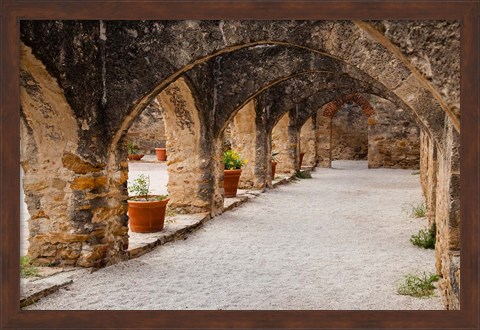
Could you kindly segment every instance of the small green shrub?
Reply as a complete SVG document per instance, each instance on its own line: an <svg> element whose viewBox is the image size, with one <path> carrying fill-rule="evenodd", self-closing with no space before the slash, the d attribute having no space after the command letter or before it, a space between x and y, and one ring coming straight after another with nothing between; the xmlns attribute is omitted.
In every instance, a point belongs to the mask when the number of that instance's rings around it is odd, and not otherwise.
<svg viewBox="0 0 480 330"><path fill-rule="evenodd" d="M166 210L166 216L169 217L174 217L176 214L175 210L173 208L167 207Z"/></svg>
<svg viewBox="0 0 480 330"><path fill-rule="evenodd" d="M428 297L433 295L435 287L432 283L439 280L439 276L435 274L428 274L428 275L424 272L423 274L419 275L410 274L406 275L403 283L399 285L397 289L397 293L401 295L407 295L415 297Z"/></svg>
<svg viewBox="0 0 480 330"><path fill-rule="evenodd" d="M22 278L33 277L39 277L40 275L39 270L35 267L30 264L30 260L28 256L22 256L20 259L20 274Z"/></svg>
<svg viewBox="0 0 480 330"><path fill-rule="evenodd" d="M420 171L414 171L410 174L413 175L419 175L420 173Z"/></svg>
<svg viewBox="0 0 480 330"><path fill-rule="evenodd" d="M430 229L421 229L418 233L411 236L410 241L411 241L413 245L424 248L425 249L433 249L435 248L436 238L436 226L434 223Z"/></svg>
<svg viewBox="0 0 480 330"><path fill-rule="evenodd" d="M134 180L133 184L128 187L129 194L132 194L131 200L144 200L146 201L151 200L164 200L169 196L167 195L150 196L150 177L143 174L140 174L138 178Z"/></svg>
<svg viewBox="0 0 480 330"><path fill-rule="evenodd" d="M129 141L127 144L128 152L128 154L137 154L138 150L138 148L133 142Z"/></svg>
<svg viewBox="0 0 480 330"><path fill-rule="evenodd" d="M297 177L295 178L304 179L311 179L312 177L310 173L311 172L303 171L297 171L295 176Z"/></svg>
<svg viewBox="0 0 480 330"><path fill-rule="evenodd" d="M248 160L243 160L241 156L236 152L233 150L227 150L224 152L223 159L224 169L227 170L241 169L242 167L248 163Z"/></svg>
<svg viewBox="0 0 480 330"><path fill-rule="evenodd" d="M416 206L412 206L412 217L419 218L425 217L427 213L427 210L424 203L422 203Z"/></svg>

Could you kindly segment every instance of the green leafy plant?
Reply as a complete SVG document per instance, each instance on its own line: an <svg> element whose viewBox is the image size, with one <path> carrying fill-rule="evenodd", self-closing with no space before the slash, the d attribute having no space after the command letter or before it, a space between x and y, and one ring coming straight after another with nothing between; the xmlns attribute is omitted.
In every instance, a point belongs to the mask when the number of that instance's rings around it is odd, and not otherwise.
<svg viewBox="0 0 480 330"><path fill-rule="evenodd" d="M401 295L407 295L415 297L428 297L433 295L435 288L433 282L439 281L439 276L432 273L428 274L424 273L420 275L409 274L405 276L403 284L402 282L397 289L397 293Z"/></svg>
<svg viewBox="0 0 480 330"><path fill-rule="evenodd" d="M173 207L167 206L165 215L166 217L165 222L168 223L175 223L176 221L175 217L176 213Z"/></svg>
<svg viewBox="0 0 480 330"><path fill-rule="evenodd" d="M306 171L302 171L298 170L299 171L296 171L295 177L301 179L311 179L312 177L310 173L311 172Z"/></svg>
<svg viewBox="0 0 480 330"><path fill-rule="evenodd" d="M244 165L248 163L248 160L243 160L239 154L233 150L229 149L231 150L226 150L223 155L224 170L225 169L226 170L241 169Z"/></svg>
<svg viewBox="0 0 480 330"><path fill-rule="evenodd" d="M136 178L133 182L128 188L132 200L138 200L136 201L142 200L146 201L151 200L162 200L166 199L169 195L159 195L151 196L150 187L150 177L143 174L140 174L138 178Z"/></svg>
<svg viewBox="0 0 480 330"><path fill-rule="evenodd" d="M427 210L424 203L422 203L416 206L412 206L412 211L411 216L417 218L421 218L426 216L427 212Z"/></svg>
<svg viewBox="0 0 480 330"><path fill-rule="evenodd" d="M127 144L128 152L128 154L137 154L138 150L138 148L133 142L129 141Z"/></svg>
<svg viewBox="0 0 480 330"><path fill-rule="evenodd" d="M413 245L424 248L425 249L433 249L435 248L436 238L436 227L435 222L430 229L421 229L418 233L411 236L410 241L411 241Z"/></svg>
<svg viewBox="0 0 480 330"><path fill-rule="evenodd" d="M22 278L33 277L39 277L40 275L39 270L35 267L31 265L31 262L28 256L22 256L20 259L20 274Z"/></svg>
<svg viewBox="0 0 480 330"><path fill-rule="evenodd" d="M414 171L410 174L413 175L419 175L420 173L420 171Z"/></svg>
<svg viewBox="0 0 480 330"><path fill-rule="evenodd" d="M176 214L175 210L173 208L169 207L167 207L166 210L166 216L169 217L174 217Z"/></svg>

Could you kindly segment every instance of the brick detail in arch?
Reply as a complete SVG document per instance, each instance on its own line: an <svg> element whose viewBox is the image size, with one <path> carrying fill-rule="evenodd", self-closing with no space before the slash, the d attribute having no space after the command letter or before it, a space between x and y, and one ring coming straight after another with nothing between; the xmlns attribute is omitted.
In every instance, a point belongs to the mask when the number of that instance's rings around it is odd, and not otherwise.
<svg viewBox="0 0 480 330"><path fill-rule="evenodd" d="M355 103L362 108L363 111L366 116L369 117L376 113L375 109L371 105L362 95L358 94L348 94L350 95L345 95L341 97L326 104L324 108L323 116L333 118L338 110L346 103L351 102Z"/></svg>

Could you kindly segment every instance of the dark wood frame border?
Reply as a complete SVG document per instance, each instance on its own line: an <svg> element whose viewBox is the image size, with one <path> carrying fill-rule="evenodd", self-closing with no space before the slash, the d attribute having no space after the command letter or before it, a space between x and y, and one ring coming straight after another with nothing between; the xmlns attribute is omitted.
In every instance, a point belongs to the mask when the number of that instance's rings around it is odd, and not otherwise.
<svg viewBox="0 0 480 330"><path fill-rule="evenodd" d="M478 0L462 1L322 1L253 1L125 1L54 1L36 0L24 1L2 0L1 20L1 91L0 133L1 187L0 193L2 270L1 275L1 328L187 328L333 328L390 328L477 329L479 325L479 168L479 53L479 24L480 4ZM461 205L461 289L461 310L457 311L21 311L19 307L19 192L19 22L23 19L267 19L419 19L450 19L461 20Z"/></svg>

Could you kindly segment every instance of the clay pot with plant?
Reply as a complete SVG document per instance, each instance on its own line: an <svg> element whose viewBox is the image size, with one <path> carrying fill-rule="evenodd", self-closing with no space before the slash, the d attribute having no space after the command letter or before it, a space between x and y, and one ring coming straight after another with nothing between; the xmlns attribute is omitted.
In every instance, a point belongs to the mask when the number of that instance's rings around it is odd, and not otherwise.
<svg viewBox="0 0 480 330"><path fill-rule="evenodd" d="M127 144L128 154L128 159L131 160L140 160L144 155L145 154L140 154L137 146L132 142L128 142Z"/></svg>
<svg viewBox="0 0 480 330"><path fill-rule="evenodd" d="M276 167L278 163L278 161L276 157L279 153L280 152L272 152L271 159L271 178L273 181L275 177Z"/></svg>
<svg viewBox="0 0 480 330"><path fill-rule="evenodd" d="M155 148L155 149L157 160L162 161L166 161L167 157L166 150L166 148Z"/></svg>
<svg viewBox="0 0 480 330"><path fill-rule="evenodd" d="M237 193L238 186L240 175L241 177L242 167L249 161L243 160L239 154L233 150L226 150L223 155L224 173L224 178L223 185L225 193L223 197L235 197Z"/></svg>
<svg viewBox="0 0 480 330"><path fill-rule="evenodd" d="M128 201L128 212L130 229L134 232L145 233L157 232L163 230L164 226L166 207L169 200L167 195L151 195L150 188L150 177L142 174L128 187L130 195Z"/></svg>

